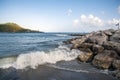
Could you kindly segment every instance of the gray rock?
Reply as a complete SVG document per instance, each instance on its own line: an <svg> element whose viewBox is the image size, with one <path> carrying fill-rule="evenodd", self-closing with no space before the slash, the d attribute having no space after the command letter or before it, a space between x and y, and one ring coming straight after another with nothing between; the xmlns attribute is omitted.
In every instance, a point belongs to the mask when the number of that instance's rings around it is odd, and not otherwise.
<svg viewBox="0 0 120 80"><path fill-rule="evenodd" d="M113 67L119 70L120 70L120 60L114 60L112 66L113 64Z"/></svg>
<svg viewBox="0 0 120 80"><path fill-rule="evenodd" d="M120 54L120 43L109 41L105 42L104 42L103 46L105 49L112 50L116 51L118 54L119 56Z"/></svg>
<svg viewBox="0 0 120 80"><path fill-rule="evenodd" d="M78 49L80 45L81 44L73 44L71 48L72 49Z"/></svg>
<svg viewBox="0 0 120 80"><path fill-rule="evenodd" d="M96 54L101 53L104 49L105 48L99 45L94 44L92 47L92 50L94 54Z"/></svg>
<svg viewBox="0 0 120 80"><path fill-rule="evenodd" d="M88 43L83 43L79 45L79 48L82 48L87 49L87 48L91 49L93 45L94 44Z"/></svg>
<svg viewBox="0 0 120 80"><path fill-rule="evenodd" d="M120 80L120 70L116 70L111 73L114 77L118 78L118 80Z"/></svg>
<svg viewBox="0 0 120 80"><path fill-rule="evenodd" d="M94 58L93 62L92 60L93 65L99 68L107 69L110 68L111 64L112 65L113 60L118 59L118 56L116 52L111 50L104 50L101 54L97 54Z"/></svg>
<svg viewBox="0 0 120 80"><path fill-rule="evenodd" d="M86 34L86 35L81 37L81 38L76 39L70 42L73 44L80 44L86 41L87 38L93 34L91 32L90 34Z"/></svg>
<svg viewBox="0 0 120 80"><path fill-rule="evenodd" d="M120 78L120 71L118 71L115 75L119 80Z"/></svg>
<svg viewBox="0 0 120 80"><path fill-rule="evenodd" d="M103 32L96 32L94 33L93 34L93 35L87 38L86 41L86 42L91 43L93 43L101 45L105 42L106 42L108 38L107 34L106 36Z"/></svg>
<svg viewBox="0 0 120 80"><path fill-rule="evenodd" d="M80 55L78 57L79 60L83 62L86 62L91 60L93 56L93 54L91 50L89 49L83 49L82 51L81 49Z"/></svg>
<svg viewBox="0 0 120 80"><path fill-rule="evenodd" d="M110 37L110 41L112 41L120 43L120 30L118 30Z"/></svg>
<svg viewBox="0 0 120 80"><path fill-rule="evenodd" d="M105 30L103 31L106 35L111 36L112 36L112 34L116 31L112 29L107 29L109 30Z"/></svg>

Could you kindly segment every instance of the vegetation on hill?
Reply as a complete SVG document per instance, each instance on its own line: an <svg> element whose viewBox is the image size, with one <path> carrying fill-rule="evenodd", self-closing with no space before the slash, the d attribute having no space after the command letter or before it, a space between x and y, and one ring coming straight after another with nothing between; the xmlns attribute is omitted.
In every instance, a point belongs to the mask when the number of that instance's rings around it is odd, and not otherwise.
<svg viewBox="0 0 120 80"><path fill-rule="evenodd" d="M0 32L39 32L41 31L37 31L23 28L17 24L15 23L6 23L4 24L0 24Z"/></svg>

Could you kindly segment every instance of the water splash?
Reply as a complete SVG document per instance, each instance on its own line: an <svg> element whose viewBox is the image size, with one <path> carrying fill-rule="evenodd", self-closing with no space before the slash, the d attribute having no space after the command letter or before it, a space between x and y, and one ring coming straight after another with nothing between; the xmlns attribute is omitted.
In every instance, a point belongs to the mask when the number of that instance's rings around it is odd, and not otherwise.
<svg viewBox="0 0 120 80"><path fill-rule="evenodd" d="M78 56L80 52L77 50L70 50L72 51L68 50L67 50L63 48L58 48L52 51L46 52L40 51L42 52L33 52L25 54L21 54L17 57L16 61L15 61L12 63L5 64L2 66L0 67L2 68L15 67L13 68L19 69L23 69L27 67L30 67L35 69L38 65L41 65L47 63L51 63L55 64L57 62L62 60L69 61L74 59Z"/></svg>

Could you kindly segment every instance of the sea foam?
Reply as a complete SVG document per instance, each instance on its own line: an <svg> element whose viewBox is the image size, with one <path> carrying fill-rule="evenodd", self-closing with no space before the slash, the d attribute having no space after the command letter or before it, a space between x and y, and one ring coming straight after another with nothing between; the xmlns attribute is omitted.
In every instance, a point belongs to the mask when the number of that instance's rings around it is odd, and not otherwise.
<svg viewBox="0 0 120 80"><path fill-rule="evenodd" d="M14 60L14 62L9 64L9 63L2 66L0 67L2 68L6 68L13 67L17 69L25 69L26 67L30 67L35 69L38 65L41 65L46 63L50 63L55 64L56 62L64 60L65 61L69 61L74 59L78 56L80 52L77 50L71 50L64 48L58 48L51 51L47 52L42 51L32 52L25 54L20 54L17 58L15 62Z"/></svg>

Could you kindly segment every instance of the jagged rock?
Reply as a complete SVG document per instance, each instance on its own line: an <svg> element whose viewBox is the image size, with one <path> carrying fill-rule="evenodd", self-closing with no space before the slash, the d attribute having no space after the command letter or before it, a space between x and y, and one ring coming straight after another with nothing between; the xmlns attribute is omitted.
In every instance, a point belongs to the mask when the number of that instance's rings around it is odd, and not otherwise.
<svg viewBox="0 0 120 80"><path fill-rule="evenodd" d="M91 49L93 44L89 43L83 43L79 45L79 48L82 48L87 49L87 48Z"/></svg>
<svg viewBox="0 0 120 80"><path fill-rule="evenodd" d="M105 42L106 42L108 38L107 34L106 36L103 32L96 32L94 33L93 34L93 35L87 38L85 42L98 44L101 45Z"/></svg>
<svg viewBox="0 0 120 80"><path fill-rule="evenodd" d="M105 30L103 31L106 35L111 36L112 36L112 35L115 30L111 29L107 29L109 30Z"/></svg>
<svg viewBox="0 0 120 80"><path fill-rule="evenodd" d="M101 53L104 49L105 48L99 45L95 45L95 43L92 47L92 52L93 50L94 54Z"/></svg>
<svg viewBox="0 0 120 80"><path fill-rule="evenodd" d="M119 56L120 54L120 43L109 41L108 41L104 43L103 46L105 49L112 50L116 51L118 54Z"/></svg>
<svg viewBox="0 0 120 80"><path fill-rule="evenodd" d="M110 41L112 41L120 43L120 30L118 30L110 37Z"/></svg>
<svg viewBox="0 0 120 80"><path fill-rule="evenodd" d="M111 50L104 50L101 54L97 54L94 58L93 62L92 60L93 65L99 68L107 69L110 68L111 64L112 65L113 60L118 59L118 56L116 52Z"/></svg>
<svg viewBox="0 0 120 80"><path fill-rule="evenodd" d="M85 62L90 61L93 55L92 51L89 49L81 49L80 55L78 57L79 60L83 62Z"/></svg>
<svg viewBox="0 0 120 80"><path fill-rule="evenodd" d="M120 71L118 71L115 75L119 80L120 78Z"/></svg>
<svg viewBox="0 0 120 80"><path fill-rule="evenodd" d="M113 67L119 70L120 70L120 60L114 60L112 66L113 64Z"/></svg>
<svg viewBox="0 0 120 80"><path fill-rule="evenodd" d="M112 73L113 76L118 78L118 80L120 80L120 70L116 70L113 72Z"/></svg>
<svg viewBox="0 0 120 80"><path fill-rule="evenodd" d="M78 49L80 44L73 44L71 48L72 49Z"/></svg>
<svg viewBox="0 0 120 80"><path fill-rule="evenodd" d="M71 41L72 44L80 44L86 41L87 38L93 34L91 33L89 34L84 35L86 36L82 36L82 37Z"/></svg>
<svg viewBox="0 0 120 80"><path fill-rule="evenodd" d="M84 38L78 39L71 41L73 44L80 44L82 43L86 40L85 36Z"/></svg>
<svg viewBox="0 0 120 80"><path fill-rule="evenodd" d="M83 36L87 34L86 32L86 34L84 33L79 34L81 33L73 33L75 34L70 34L70 36Z"/></svg>

